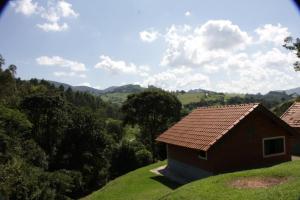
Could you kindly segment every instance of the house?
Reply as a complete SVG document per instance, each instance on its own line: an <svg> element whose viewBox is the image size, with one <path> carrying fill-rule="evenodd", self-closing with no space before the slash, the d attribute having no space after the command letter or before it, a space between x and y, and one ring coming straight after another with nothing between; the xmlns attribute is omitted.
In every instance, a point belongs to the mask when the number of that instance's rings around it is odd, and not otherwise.
<svg viewBox="0 0 300 200"><path fill-rule="evenodd" d="M282 121L283 120L296 130L297 133L295 134L294 135L292 139L292 154L295 155L299 155L300 157L300 102L295 102L295 103L291 105L288 109L281 117Z"/></svg>
<svg viewBox="0 0 300 200"><path fill-rule="evenodd" d="M172 173L190 180L201 178L215 174L240 170L263 167L291 160L291 147L290 149L291 137L295 131L286 123L260 104L244 104L240 105L233 105L213 107L200 107L192 112L159 136L156 140L167 144L168 170Z"/></svg>

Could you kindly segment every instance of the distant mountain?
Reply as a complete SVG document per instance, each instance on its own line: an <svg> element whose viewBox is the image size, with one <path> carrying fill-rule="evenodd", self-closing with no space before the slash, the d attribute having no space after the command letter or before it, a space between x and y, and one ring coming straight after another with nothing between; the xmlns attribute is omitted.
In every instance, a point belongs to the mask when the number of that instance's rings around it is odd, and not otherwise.
<svg viewBox="0 0 300 200"><path fill-rule="evenodd" d="M56 87L60 87L62 85L65 89L65 90L69 88L69 87L74 91L86 92L97 95L103 94L103 91L101 90L86 86L74 86L64 83L54 81L46 80L55 86Z"/></svg>
<svg viewBox="0 0 300 200"><path fill-rule="evenodd" d="M51 83L58 87L61 85L66 89L70 87L75 91L86 92L97 95L109 94L114 93L137 93L145 90L146 88L139 86L141 85L133 84L129 84L121 86L112 86L102 90L86 86L72 86L68 84L54 81L47 81ZM300 96L300 87L296 87L298 88L287 89L289 90L283 90L271 91L265 95L268 96L272 96L272 99L274 95L278 97L279 96L284 95L279 93L284 92L288 95L295 94ZM216 93L216 92L203 89L199 88L200 89L193 89L186 92L188 93Z"/></svg>
<svg viewBox="0 0 300 200"><path fill-rule="evenodd" d="M203 92L208 93L217 93L212 91L211 91L199 88L200 89L192 89L187 91L187 93L205 93Z"/></svg>
<svg viewBox="0 0 300 200"><path fill-rule="evenodd" d="M130 84L121 86L112 86L102 90L86 86L73 86L65 83L55 82L57 81L52 81L46 80L55 86L56 87L62 86L66 89L70 87L71 87L73 91L87 92L92 94L99 95L111 93L135 93L140 92L146 89L147 88L144 88L139 85Z"/></svg>
<svg viewBox="0 0 300 200"><path fill-rule="evenodd" d="M284 91L289 95L294 94L300 95L300 87L296 87L298 88L294 88L286 90L281 90Z"/></svg>
<svg viewBox="0 0 300 200"><path fill-rule="evenodd" d="M139 86L141 85L127 84L129 85L118 86L114 86L107 88L101 91L103 91L103 93L137 93L145 90L146 88Z"/></svg>

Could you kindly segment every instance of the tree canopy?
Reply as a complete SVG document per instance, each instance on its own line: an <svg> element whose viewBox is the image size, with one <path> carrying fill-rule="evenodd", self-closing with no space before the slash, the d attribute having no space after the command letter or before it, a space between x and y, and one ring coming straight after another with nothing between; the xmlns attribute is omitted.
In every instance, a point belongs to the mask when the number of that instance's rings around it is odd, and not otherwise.
<svg viewBox="0 0 300 200"><path fill-rule="evenodd" d="M299 59L300 57L300 38L293 39L292 37L288 37L286 38L285 38L283 47L285 47L285 48L294 52L295 52L296 55ZM300 71L300 61L297 61L293 64L294 66L295 71Z"/></svg>
<svg viewBox="0 0 300 200"><path fill-rule="evenodd" d="M180 119L181 103L176 96L168 92L158 89L150 89L140 93L129 95L127 99L122 106L122 110L124 114L124 123L132 124L132 125L136 124L140 126L143 134L141 139L145 145L149 145L155 159L156 156L155 139L157 135L161 133L172 123L177 121Z"/></svg>

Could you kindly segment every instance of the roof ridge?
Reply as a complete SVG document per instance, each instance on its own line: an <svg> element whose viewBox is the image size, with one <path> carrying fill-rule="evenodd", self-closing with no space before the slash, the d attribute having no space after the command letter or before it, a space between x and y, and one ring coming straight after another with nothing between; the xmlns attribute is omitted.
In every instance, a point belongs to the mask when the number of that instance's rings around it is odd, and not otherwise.
<svg viewBox="0 0 300 200"><path fill-rule="evenodd" d="M203 109L216 108L220 108L235 107L248 106L252 105L253 106L261 104L259 103L246 103L244 104L234 104L220 105L204 106L197 107L197 109Z"/></svg>
<svg viewBox="0 0 300 200"><path fill-rule="evenodd" d="M289 107L280 117L282 119L288 112L289 114L289 112L294 105L298 103L300 103L300 102L299 102L296 101L292 103Z"/></svg>
<svg viewBox="0 0 300 200"><path fill-rule="evenodd" d="M208 149L213 145L221 138L226 134L234 127L249 114L256 108L260 105L262 104L258 103L254 103L252 107L248 110L238 119L221 133L219 136L220 137L215 138L215 140L210 143ZM246 104L239 104L241 105L245 105ZM251 105L252 104L248 104L246 105Z"/></svg>

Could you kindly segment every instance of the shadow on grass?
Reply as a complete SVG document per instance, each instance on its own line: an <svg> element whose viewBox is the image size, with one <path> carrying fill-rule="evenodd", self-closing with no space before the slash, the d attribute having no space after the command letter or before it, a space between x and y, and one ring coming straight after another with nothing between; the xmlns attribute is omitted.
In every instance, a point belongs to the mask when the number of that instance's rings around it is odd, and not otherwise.
<svg viewBox="0 0 300 200"><path fill-rule="evenodd" d="M150 178L158 182L159 182L164 185L168 187L173 190L181 186L182 185L178 183L169 179L164 176L155 176Z"/></svg>

